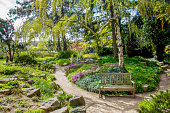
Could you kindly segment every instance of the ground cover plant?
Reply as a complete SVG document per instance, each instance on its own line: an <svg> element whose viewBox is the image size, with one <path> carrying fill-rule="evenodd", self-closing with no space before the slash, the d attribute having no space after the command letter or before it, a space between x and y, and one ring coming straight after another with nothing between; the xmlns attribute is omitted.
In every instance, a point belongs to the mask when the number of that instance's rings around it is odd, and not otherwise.
<svg viewBox="0 0 170 113"><path fill-rule="evenodd" d="M40 70L52 72L52 74L55 70L55 67L50 63L48 62L53 61L56 59L54 58L47 58L45 59L44 57L43 61L41 58L41 60L37 60L33 57L31 55L25 54L24 55L20 55L20 56L16 58L14 63L17 65L22 66L27 66L25 65L32 67L33 67Z"/></svg>
<svg viewBox="0 0 170 113"><path fill-rule="evenodd" d="M103 57L99 59L101 60L94 60L94 64L91 64L85 63L78 67L77 64L71 64L76 66L77 66L77 67L73 69L69 68L67 70L68 74L67 78L72 82L79 86L80 87L93 92L98 92L99 88L99 83L98 85L99 79L99 75L101 72L108 73L127 73L127 72L132 74L132 79L135 83L136 84L135 91L136 93L140 93L143 92L142 85L144 84L148 84L148 91L153 91L156 87L159 81L158 73L159 74L161 70L160 64L159 66L156 61L144 60L146 61L146 65L142 63L144 58L140 57L125 58L125 66L126 70L118 66L118 58L108 57ZM112 93L118 93L116 91ZM125 92L128 93L130 92Z"/></svg>
<svg viewBox="0 0 170 113"><path fill-rule="evenodd" d="M151 99L150 100L146 100L139 104L139 106L137 110L139 113L150 113L148 112L153 113L169 113L170 111L170 94L169 90L164 91L166 92L162 91L160 91L159 94L151 95L150 94Z"/></svg>

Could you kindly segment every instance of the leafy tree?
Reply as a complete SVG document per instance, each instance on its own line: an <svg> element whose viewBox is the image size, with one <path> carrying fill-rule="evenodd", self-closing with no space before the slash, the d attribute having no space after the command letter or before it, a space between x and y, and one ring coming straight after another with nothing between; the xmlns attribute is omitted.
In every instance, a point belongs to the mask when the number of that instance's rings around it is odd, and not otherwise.
<svg viewBox="0 0 170 113"><path fill-rule="evenodd" d="M6 52L7 60L8 62L8 58L7 53L9 53L10 62L11 61L13 61L12 51L12 47L13 39L12 39L14 35L14 28L12 24L12 21L10 20L5 20L0 18L0 39L1 43L2 43L8 46L7 47L7 48L4 49ZM3 46L1 47L3 48Z"/></svg>

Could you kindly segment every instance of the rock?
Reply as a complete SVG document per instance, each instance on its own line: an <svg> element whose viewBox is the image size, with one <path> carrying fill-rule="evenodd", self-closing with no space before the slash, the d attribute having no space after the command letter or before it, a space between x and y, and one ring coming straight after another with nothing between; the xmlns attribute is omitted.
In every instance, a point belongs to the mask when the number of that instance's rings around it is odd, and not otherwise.
<svg viewBox="0 0 170 113"><path fill-rule="evenodd" d="M40 96L40 89L38 88L39 89L34 89L30 91L27 95L27 97Z"/></svg>
<svg viewBox="0 0 170 113"><path fill-rule="evenodd" d="M30 88L25 84L21 84L19 85L23 88Z"/></svg>
<svg viewBox="0 0 170 113"><path fill-rule="evenodd" d="M51 82L53 85L54 83L54 87L56 90L60 88L60 85L55 82Z"/></svg>
<svg viewBox="0 0 170 113"><path fill-rule="evenodd" d="M164 62L159 62L159 63L162 67L164 64Z"/></svg>
<svg viewBox="0 0 170 113"><path fill-rule="evenodd" d="M162 69L165 70L168 68L168 65L165 65L161 66Z"/></svg>
<svg viewBox="0 0 170 113"><path fill-rule="evenodd" d="M83 97L84 96L76 96L74 97L69 99L69 105L72 106L85 106L85 101Z"/></svg>
<svg viewBox="0 0 170 113"><path fill-rule="evenodd" d="M148 91L148 84L143 84L142 87L145 92Z"/></svg>
<svg viewBox="0 0 170 113"><path fill-rule="evenodd" d="M26 88L21 91L25 92L31 92L29 91L36 89L33 87L31 88Z"/></svg>
<svg viewBox="0 0 170 113"><path fill-rule="evenodd" d="M34 82L35 81L31 80L26 81L31 85L34 83Z"/></svg>
<svg viewBox="0 0 170 113"><path fill-rule="evenodd" d="M86 111L85 106L81 106L79 107L78 107L71 109L71 113L86 113Z"/></svg>
<svg viewBox="0 0 170 113"><path fill-rule="evenodd" d="M34 72L30 75L34 75L32 76L36 75Z"/></svg>
<svg viewBox="0 0 170 113"><path fill-rule="evenodd" d="M52 112L49 113L69 113L68 108L67 107L63 107L63 108L56 110Z"/></svg>
<svg viewBox="0 0 170 113"><path fill-rule="evenodd" d="M141 62L142 64L147 65L147 63L145 62Z"/></svg>
<svg viewBox="0 0 170 113"><path fill-rule="evenodd" d="M22 72L18 71L19 72L15 72L14 76L15 74L15 76L20 74L24 74Z"/></svg>
<svg viewBox="0 0 170 113"><path fill-rule="evenodd" d="M1 83L8 83L6 82L17 80L17 78L3 78L5 79L1 79L0 82Z"/></svg>
<svg viewBox="0 0 170 113"><path fill-rule="evenodd" d="M97 59L98 61L103 59L100 58Z"/></svg>
<svg viewBox="0 0 170 113"><path fill-rule="evenodd" d="M0 90L0 94L8 95L12 92L11 91L10 89L2 89L4 90Z"/></svg>
<svg viewBox="0 0 170 113"><path fill-rule="evenodd" d="M25 78L21 78L18 80L22 81L26 81L26 79Z"/></svg>
<svg viewBox="0 0 170 113"><path fill-rule="evenodd" d="M94 60L92 59L90 59L89 63L92 64L94 63Z"/></svg>
<svg viewBox="0 0 170 113"><path fill-rule="evenodd" d="M46 79L46 74L43 74L38 77L43 77L41 78Z"/></svg>
<svg viewBox="0 0 170 113"><path fill-rule="evenodd" d="M69 64L65 63L64 62L63 66L67 66Z"/></svg>
<svg viewBox="0 0 170 113"><path fill-rule="evenodd" d="M60 103L58 99L56 98L51 98L49 99L43 103L43 105L39 108L45 110L45 112L53 111L55 109L59 107L60 107Z"/></svg>

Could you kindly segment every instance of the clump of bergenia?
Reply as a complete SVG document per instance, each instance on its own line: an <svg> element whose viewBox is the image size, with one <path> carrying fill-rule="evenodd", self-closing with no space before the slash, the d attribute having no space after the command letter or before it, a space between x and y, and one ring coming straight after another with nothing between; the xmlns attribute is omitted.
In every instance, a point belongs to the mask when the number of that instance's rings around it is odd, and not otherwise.
<svg viewBox="0 0 170 113"><path fill-rule="evenodd" d="M72 77L72 81L75 83L79 78L83 78L85 75L85 73L83 72L77 72L79 73L75 73Z"/></svg>
<svg viewBox="0 0 170 113"><path fill-rule="evenodd" d="M80 67L80 65L74 64L69 64L68 68L69 66L69 70L71 68Z"/></svg>

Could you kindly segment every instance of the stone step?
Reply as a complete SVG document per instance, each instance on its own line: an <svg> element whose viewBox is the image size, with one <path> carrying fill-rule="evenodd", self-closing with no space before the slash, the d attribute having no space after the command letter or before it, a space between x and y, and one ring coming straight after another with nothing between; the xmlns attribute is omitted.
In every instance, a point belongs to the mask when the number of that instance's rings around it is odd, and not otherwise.
<svg viewBox="0 0 170 113"><path fill-rule="evenodd" d="M161 66L162 69L165 70L168 68L168 65L165 65Z"/></svg>
<svg viewBox="0 0 170 113"><path fill-rule="evenodd" d="M8 95L12 92L11 91L10 89L2 89L4 90L0 90L0 94Z"/></svg>
<svg viewBox="0 0 170 113"><path fill-rule="evenodd" d="M159 63L162 67L164 64L164 62L159 62Z"/></svg>
<svg viewBox="0 0 170 113"><path fill-rule="evenodd" d="M17 78L4 78L0 80L0 83L8 83L6 82L17 80Z"/></svg>

